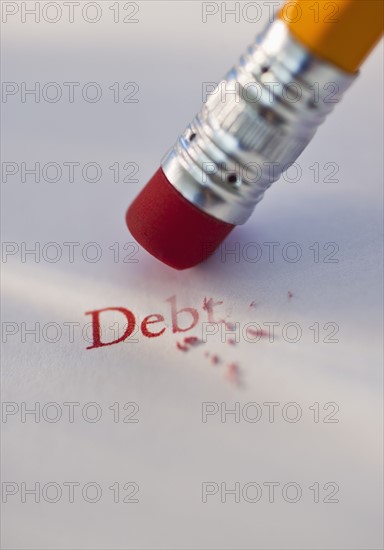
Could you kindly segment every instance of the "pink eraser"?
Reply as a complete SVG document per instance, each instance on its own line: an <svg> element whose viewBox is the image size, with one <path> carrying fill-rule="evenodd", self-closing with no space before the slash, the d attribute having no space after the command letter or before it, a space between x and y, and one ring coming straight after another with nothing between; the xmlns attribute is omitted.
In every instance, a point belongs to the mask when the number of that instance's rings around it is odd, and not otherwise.
<svg viewBox="0 0 384 550"><path fill-rule="evenodd" d="M217 219L200 210L183 197L169 182L161 168L160 167L128 209L126 216L126 221L129 229L134 238L152 255L167 265L180 270L195 266L210 256L235 226Z"/></svg>

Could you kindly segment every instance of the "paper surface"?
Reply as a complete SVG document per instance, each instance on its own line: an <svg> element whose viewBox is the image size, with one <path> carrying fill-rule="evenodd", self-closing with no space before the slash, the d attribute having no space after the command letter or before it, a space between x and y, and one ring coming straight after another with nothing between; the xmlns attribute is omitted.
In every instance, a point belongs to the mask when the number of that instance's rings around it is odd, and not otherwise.
<svg viewBox="0 0 384 550"><path fill-rule="evenodd" d="M61 19L53 24L54 6L43 11L45 2L39 2L40 22L18 11L3 24L2 51L3 81L18 84L3 102L3 136L2 225L3 248L2 459L3 506L2 545L10 549L160 548L361 549L382 547L380 456L381 429L382 251L382 46L378 47L365 65L359 78L298 161L301 173L273 184L247 224L236 229L210 260L193 269L178 273L156 261L134 243L123 221L126 208L158 166L161 158L199 108L205 83L218 82L268 20L268 5L261 6L261 20L252 23L258 12L240 13L239 23L219 12L203 21L203 5L197 2L154 2L122 3L96 2L84 16L101 19L92 23L83 19L83 1L71 24L63 2ZM85 313L106 308L124 308L133 314L138 328L127 341L92 349L91 315ZM100 313L104 343L118 338L126 328L122 312ZM179 314L173 327L171 296L179 309L194 308L199 321L190 331L176 332L193 324L194 312ZM147 316L155 314L145 328L163 334L148 339L139 327ZM209 320L206 304L210 298L215 321L226 320L215 327ZM40 183L27 171L39 163ZM183 342L188 336L206 340L197 346ZM38 96L23 94L39 82ZM28 490L36 487L40 502ZM100 102L91 100L101 90Z"/></svg>

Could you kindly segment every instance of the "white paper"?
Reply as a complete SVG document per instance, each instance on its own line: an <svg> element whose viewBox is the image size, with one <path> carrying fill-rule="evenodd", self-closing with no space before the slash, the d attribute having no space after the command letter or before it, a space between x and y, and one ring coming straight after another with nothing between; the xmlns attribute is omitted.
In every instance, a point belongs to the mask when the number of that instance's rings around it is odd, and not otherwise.
<svg viewBox="0 0 384 550"><path fill-rule="evenodd" d="M381 548L381 442L382 240L382 47L378 47L363 68L359 78L298 161L302 174L296 183L282 179L272 186L248 223L236 229L213 257L198 267L182 272L171 270L134 245L123 218L128 204L158 167L161 158L200 106L204 82L217 82L268 21L268 8L264 5L259 23L246 22L257 14L223 20L221 12L202 22L203 4L191 2L148 2L126 3L96 2L102 17L92 24L82 18L83 1L69 24L66 4L58 2L63 11L57 24L46 21L55 17L54 6L41 13L40 23L19 11L3 24L2 54L3 80L21 86L3 105L3 163L14 163L18 172L2 182L3 286L2 436L3 546L10 549L156 549L164 548L237 549L366 549ZM130 310L139 326L148 314L162 314L164 321L146 327L164 333L149 339L139 329L131 341L93 349L83 326L91 321L90 311L119 307ZM173 332L169 298L175 296L178 309L194 307L199 317L197 325L187 332ZM101 314L105 342L113 340L112 323L124 330L122 313ZM97 83L103 94L99 102L84 101L82 94L87 83ZM64 96L55 103L45 100L42 89L51 82L57 83ZM40 83L39 103L30 95L22 101L22 84ZM215 318L219 323L216 335L203 304L212 297ZM22 171L40 162L40 184ZM92 183L95 172L81 172L89 162L102 169L100 181ZM183 352L184 338L193 336L206 341ZM246 332L253 322L269 334L258 338ZM122 182L134 166L138 165L138 183ZM52 182L55 167L43 167L56 162L64 172L58 182ZM24 491L32 488L40 482L40 502ZM185 329L193 318L187 312L177 318ZM75 82L73 103L66 99L70 82ZM74 163L75 181L68 181L68 163ZM124 98L136 92L139 103L124 103ZM90 6L86 17L93 18L99 13ZM238 415L220 415L238 406ZM44 89L51 99L58 86ZM38 405L37 417L24 412ZM25 252L37 245L37 257ZM69 481L75 484L71 503ZM276 322L273 342L269 331ZM262 257L254 263L256 250Z"/></svg>

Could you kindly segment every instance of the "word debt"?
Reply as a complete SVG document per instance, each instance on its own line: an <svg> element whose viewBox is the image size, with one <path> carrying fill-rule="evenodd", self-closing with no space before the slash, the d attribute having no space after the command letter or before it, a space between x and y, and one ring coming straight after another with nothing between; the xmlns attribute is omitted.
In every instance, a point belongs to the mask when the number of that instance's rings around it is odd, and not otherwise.
<svg viewBox="0 0 384 550"><path fill-rule="evenodd" d="M316 343L338 343L339 339L334 337L339 333L339 326L334 322L328 322L323 325L315 321L310 327L303 327L293 320L284 324L276 321L263 321L262 325L254 321L244 323L236 322L229 322L223 319L223 302L205 298L201 306L201 311L193 307L186 307L178 308L176 296L172 296L165 301L168 305L168 316L161 313L151 313L139 321L131 310L124 307L110 307L89 311L84 314L91 316L91 322L86 325L86 340L91 344L86 349L93 349L125 342L130 343L138 343L140 334L146 338L156 338L162 336L166 331L174 333L184 333L195 329L195 336L196 342L205 343L210 339L215 338L222 342L234 345L240 342L255 343L261 340L272 343L279 339L289 343L297 343L305 336L310 335L310 339ZM11 323L7 323L3 330L5 338L18 332L18 327ZM26 332L25 327L21 327L22 336Z"/></svg>
<svg viewBox="0 0 384 550"><path fill-rule="evenodd" d="M90 315L92 320L92 345L88 346L87 349L99 348L105 346L117 344L137 335L139 330L144 337L153 338L163 335L169 326L172 333L181 333L189 331L195 328L202 316L204 316L202 320L207 321L211 326L221 322L219 319L215 320L215 313L216 307L222 305L222 301L214 302L213 299L205 300L202 305L202 314L196 308L190 307L178 308L176 296L172 296L165 301L169 304L170 322L170 326L163 314L159 313L153 313L148 315L138 324L134 313L129 309L122 307L110 307L86 312L85 315ZM108 326L113 329L115 339L103 342L102 335L102 318L105 323L114 321L113 325ZM116 321L117 316L120 320L120 323Z"/></svg>

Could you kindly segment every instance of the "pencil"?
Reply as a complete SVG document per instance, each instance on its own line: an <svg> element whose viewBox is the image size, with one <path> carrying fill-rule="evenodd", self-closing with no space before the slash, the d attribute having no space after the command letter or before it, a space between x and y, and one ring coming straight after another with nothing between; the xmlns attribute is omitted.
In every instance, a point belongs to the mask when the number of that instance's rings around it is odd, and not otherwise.
<svg viewBox="0 0 384 550"><path fill-rule="evenodd" d="M144 248L159 260L176 269L185 269L196 265L211 255L235 226L246 222L270 185L296 160L309 143L319 127L357 77L358 69L383 33L383 0L316 0L295 0L284 4L275 20L258 38L221 82L163 160L160 167L129 208L126 215L126 222L131 233Z"/></svg>

